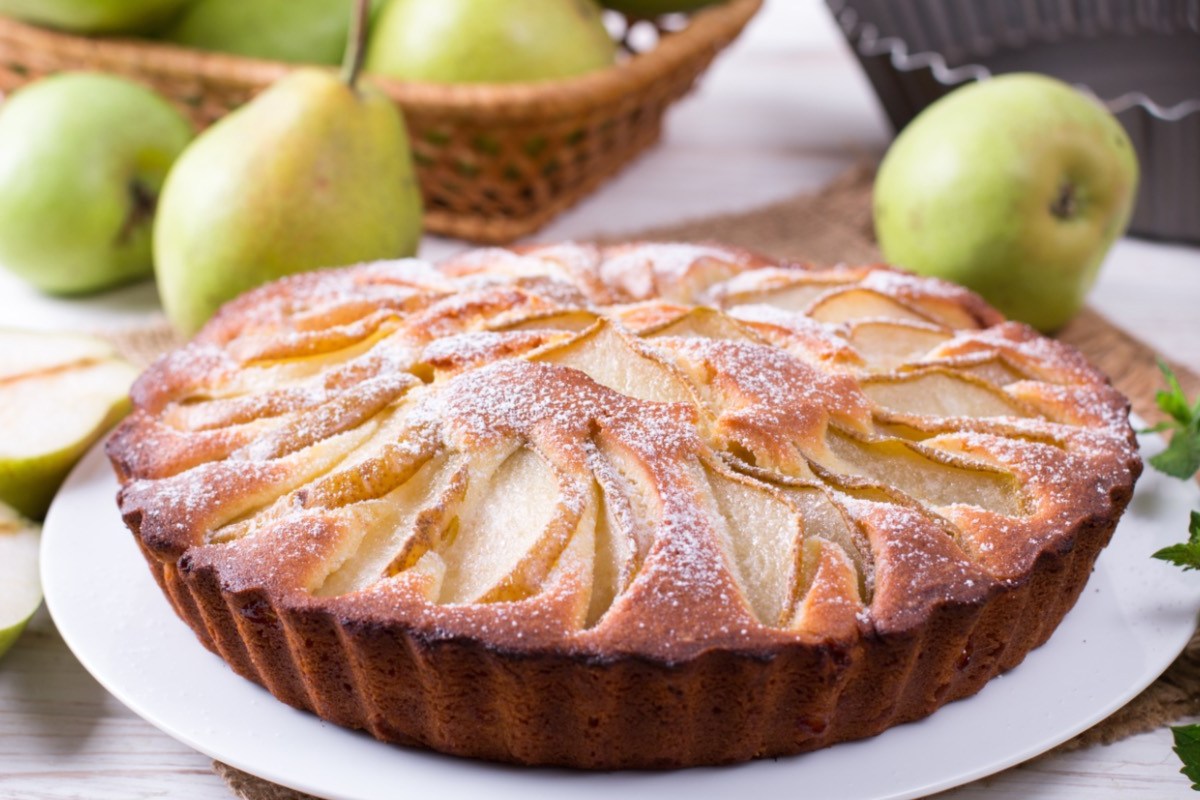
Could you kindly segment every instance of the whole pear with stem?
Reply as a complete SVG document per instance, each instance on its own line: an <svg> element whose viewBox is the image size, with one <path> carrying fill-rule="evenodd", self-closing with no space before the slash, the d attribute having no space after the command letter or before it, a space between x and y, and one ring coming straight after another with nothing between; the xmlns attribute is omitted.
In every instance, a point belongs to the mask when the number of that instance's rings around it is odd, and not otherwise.
<svg viewBox="0 0 1200 800"><path fill-rule="evenodd" d="M421 204L402 116L386 95L358 82L369 13L369 0L358 0L342 75L316 69L297 69L201 135L172 168L161 195L154 233L154 250L159 293L168 318L181 333L193 334L225 302L250 288L289 274L322 268L413 255L420 236Z"/></svg>

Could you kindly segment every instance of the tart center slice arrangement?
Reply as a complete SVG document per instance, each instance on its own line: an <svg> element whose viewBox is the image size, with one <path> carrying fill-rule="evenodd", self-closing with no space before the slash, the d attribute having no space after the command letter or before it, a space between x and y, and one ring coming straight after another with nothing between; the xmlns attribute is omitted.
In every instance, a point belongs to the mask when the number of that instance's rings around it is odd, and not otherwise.
<svg viewBox="0 0 1200 800"><path fill-rule="evenodd" d="M1074 603L1127 503L1140 468L1125 399L1079 353L1002 317L965 289L880 266L818 268L780 263L719 245L559 245L473 251L434 266L413 259L303 274L255 290L226 306L191 343L159 360L133 387L134 411L110 438L107 451L122 483L119 506L165 596L204 645L282 701L385 740L490 760L587 768L682 767L792 754L874 734L972 694L1046 640Z"/></svg>

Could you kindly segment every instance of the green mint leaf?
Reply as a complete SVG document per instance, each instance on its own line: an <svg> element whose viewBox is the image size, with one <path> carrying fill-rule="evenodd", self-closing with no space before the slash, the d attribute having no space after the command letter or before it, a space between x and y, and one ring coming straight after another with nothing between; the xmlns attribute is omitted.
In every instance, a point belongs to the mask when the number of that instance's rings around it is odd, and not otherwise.
<svg viewBox="0 0 1200 800"><path fill-rule="evenodd" d="M1158 470L1175 478L1188 479L1200 471L1200 397L1194 405L1190 404L1176 376L1170 367L1160 359L1158 364L1168 388L1157 392L1156 401L1158 406L1172 420L1159 423L1140 432L1153 433L1172 431L1169 443L1165 450L1149 459L1149 463Z"/></svg>
<svg viewBox="0 0 1200 800"><path fill-rule="evenodd" d="M1183 426L1189 425L1192 421L1193 416L1191 407L1174 371L1160 358L1158 365L1168 385L1168 390L1159 390L1156 395L1156 403L1162 411L1170 416Z"/></svg>
<svg viewBox="0 0 1200 800"><path fill-rule="evenodd" d="M1177 430L1173 435L1167 448L1149 459L1149 463L1161 472L1173 477L1186 480L1200 471L1200 438L1185 431Z"/></svg>
<svg viewBox="0 0 1200 800"><path fill-rule="evenodd" d="M1174 751L1179 757L1184 766L1179 771L1192 781L1192 789L1200 791L1200 723L1181 726L1172 726L1171 730L1174 738Z"/></svg>
<svg viewBox="0 0 1200 800"><path fill-rule="evenodd" d="M1187 570L1200 569L1200 512L1192 511L1190 515L1189 538L1187 542L1173 545L1161 549L1154 553L1152 557L1161 560L1166 561Z"/></svg>
<svg viewBox="0 0 1200 800"><path fill-rule="evenodd" d="M1177 544L1158 550L1153 554L1153 558L1169 562L1185 570L1200 570L1200 548L1190 546L1186 544Z"/></svg>

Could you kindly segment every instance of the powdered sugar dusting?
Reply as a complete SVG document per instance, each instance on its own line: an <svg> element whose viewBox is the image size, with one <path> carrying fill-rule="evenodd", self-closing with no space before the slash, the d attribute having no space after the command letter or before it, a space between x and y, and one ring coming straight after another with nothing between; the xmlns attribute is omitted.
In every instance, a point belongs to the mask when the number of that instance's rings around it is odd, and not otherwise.
<svg viewBox="0 0 1200 800"><path fill-rule="evenodd" d="M848 327L761 302L720 311L757 337L754 343L696 334L641 340L620 322L641 319L648 327L680 318L695 301L714 301L796 283L862 288L902 301L929 301L962 314L977 314L978 299L959 287L882 268L799 269L756 265L753 257L714 246L652 244L609 248L567 244L511 251L492 248L461 255L439 267L411 259L300 276L252 292L231 306L189 347L160 361L134 392L138 410L116 439L114 459L130 470L122 508L140 519L143 539L170 554L198 547L215 527L246 516L257 543L284 535L297 537L296 554L313 568L335 569L362 539L397 523L385 510L423 470L461 469L465 486L489 481L511 453L530 447L549 466L572 528L557 532L554 548L532 535L524 576L544 574L529 598L499 586L494 600L446 605L416 586L434 573L388 575L342 602L367 606L389 597L389 612L451 636L481 634L514 647L560 642L601 653L613 648L677 658L717 644L787 641L795 632L756 621L727 562L709 472L725 450L730 464L746 464L747 481L816 481L870 539L876 594L859 616L863 627L903 627L943 602L975 602L996 583L990 575L1068 535L1133 480L1130 436L1122 402L1078 353L1011 322L960 332L922 357L947 368L1000 355L1039 380L1015 381L1004 389L1043 411L1049 419L937 420L922 444L1014 475L1027 502L1024 515L1010 517L961 504L933 510L894 491L875 491L826 452L830 425L874 443L898 439L858 384L867 369L848 338ZM567 555L575 538L591 536L603 500L616 526L633 541L624 581L598 624L585 630L578 615L592 589L586 554ZM608 343L597 359L644 358L647 369L613 363L619 381L602 382L596 358L572 366L527 358L530 353L591 345L599 330L505 329L547 315L576 311L597 314L628 347ZM407 502L437 503L409 516L431 554L446 556L470 489ZM321 447L338 436L345 448L313 467ZM271 506L298 482L293 506ZM562 560L535 568L543 550ZM206 546L238 554L238 541ZM859 600L834 594L826 601L853 606ZM285 580L278 568L263 583Z"/></svg>
<svg viewBox="0 0 1200 800"><path fill-rule="evenodd" d="M961 303L971 297L970 293L961 286L934 278L915 275L911 273L885 268L878 268L869 272L861 282L861 286L901 299L918 300L928 298L936 298Z"/></svg>

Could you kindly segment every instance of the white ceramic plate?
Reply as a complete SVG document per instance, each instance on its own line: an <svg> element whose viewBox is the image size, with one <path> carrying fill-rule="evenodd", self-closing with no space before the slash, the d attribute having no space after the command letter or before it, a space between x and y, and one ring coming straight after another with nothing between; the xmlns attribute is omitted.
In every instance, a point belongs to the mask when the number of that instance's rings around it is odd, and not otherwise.
<svg viewBox="0 0 1200 800"><path fill-rule="evenodd" d="M105 687L140 716L191 747L254 775L332 800L390 800L395 797L488 798L495 800L661 798L664 792L699 799L740 795L874 800L912 798L966 783L1035 756L1101 720L1151 683L1184 647L1195 627L1200 598L1200 578L1148 557L1155 549L1185 538L1189 510L1200 504L1196 487L1146 471L1130 507L1077 605L1047 645L1032 653L1020 667L992 681L976 696L947 706L926 720L894 728L877 737L800 756L727 767L661 772L594 773L498 766L390 746L283 705L257 686L239 677L198 643L161 595L114 506L117 484L99 448L77 467L58 496L45 523L42 568L46 600L61 633L80 661Z"/></svg>

